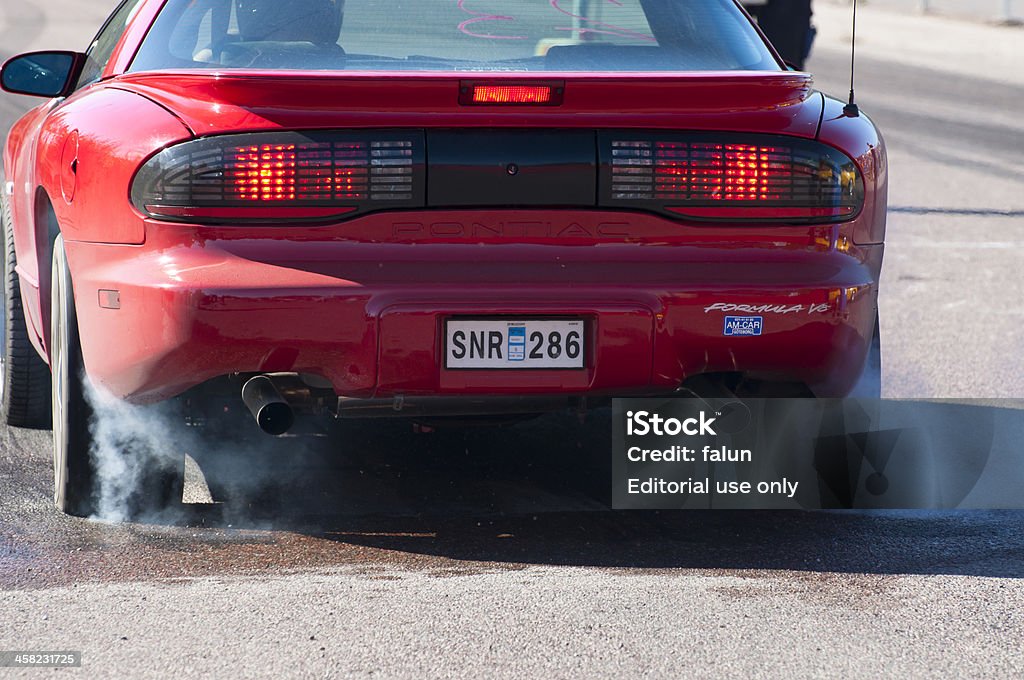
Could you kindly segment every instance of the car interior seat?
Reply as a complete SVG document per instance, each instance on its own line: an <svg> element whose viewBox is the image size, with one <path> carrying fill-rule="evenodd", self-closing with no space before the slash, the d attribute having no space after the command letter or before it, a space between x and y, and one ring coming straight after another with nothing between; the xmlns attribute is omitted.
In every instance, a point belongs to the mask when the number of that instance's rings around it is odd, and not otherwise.
<svg viewBox="0 0 1024 680"><path fill-rule="evenodd" d="M239 39L225 46L220 60L223 65L259 68L344 68L345 53L339 44L343 18L344 0L306 0L301 3L289 3L278 0L234 0Z"/></svg>

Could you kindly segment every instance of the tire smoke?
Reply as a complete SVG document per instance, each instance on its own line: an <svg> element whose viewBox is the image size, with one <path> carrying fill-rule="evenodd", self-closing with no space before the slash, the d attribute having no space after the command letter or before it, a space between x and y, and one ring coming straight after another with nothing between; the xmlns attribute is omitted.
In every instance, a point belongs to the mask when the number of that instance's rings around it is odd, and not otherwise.
<svg viewBox="0 0 1024 680"><path fill-rule="evenodd" d="M295 466L282 466L281 461L301 459L312 450L313 442L304 438L274 438L263 434L241 409L234 413L220 413L206 426L190 426L179 398L147 406L132 405L90 384L85 394L92 410L90 424L95 510L91 519L114 523L131 521L164 524L187 524L195 520L193 509L210 503L183 503L187 457L197 464L209 491L211 500L222 505L222 520L253 528L265 528L265 522L255 522L250 513L268 509L260 506L272 504L276 492L290 484L301 471Z"/></svg>

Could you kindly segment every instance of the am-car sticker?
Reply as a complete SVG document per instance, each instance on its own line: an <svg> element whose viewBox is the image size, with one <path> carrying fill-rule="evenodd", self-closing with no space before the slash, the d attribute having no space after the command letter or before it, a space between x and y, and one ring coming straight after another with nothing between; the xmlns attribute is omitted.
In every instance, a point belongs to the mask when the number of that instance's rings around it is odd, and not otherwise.
<svg viewBox="0 0 1024 680"><path fill-rule="evenodd" d="M763 331L763 317L759 316L727 316L725 319L723 332L724 336L761 336Z"/></svg>

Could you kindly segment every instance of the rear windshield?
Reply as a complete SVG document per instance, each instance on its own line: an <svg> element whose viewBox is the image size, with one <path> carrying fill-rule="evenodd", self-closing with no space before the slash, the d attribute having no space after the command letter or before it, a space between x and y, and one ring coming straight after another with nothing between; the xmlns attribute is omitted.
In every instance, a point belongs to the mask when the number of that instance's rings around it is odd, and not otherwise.
<svg viewBox="0 0 1024 680"><path fill-rule="evenodd" d="M756 32L732 0L168 0L129 69L134 72L178 68L376 71L477 71L481 72L767 70L781 69Z"/></svg>

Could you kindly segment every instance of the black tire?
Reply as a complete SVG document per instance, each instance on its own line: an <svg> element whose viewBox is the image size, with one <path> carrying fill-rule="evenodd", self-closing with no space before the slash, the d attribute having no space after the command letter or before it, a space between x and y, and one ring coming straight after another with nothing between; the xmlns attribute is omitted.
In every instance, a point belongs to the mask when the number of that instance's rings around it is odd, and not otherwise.
<svg viewBox="0 0 1024 680"><path fill-rule="evenodd" d="M40 429L49 429L51 422L50 389L50 369L38 354L30 339L20 292L20 280L15 268L16 258L13 234L13 223L8 200L0 194L0 219L3 235L3 262L4 308L0 323L0 340L3 344L0 350L0 417L7 425Z"/></svg>
<svg viewBox="0 0 1024 680"><path fill-rule="evenodd" d="M56 507L67 514L86 517L105 510L115 513L113 519L135 519L149 517L181 502L184 479L184 455L152 455L144 440L118 441L112 455L145 457L142 465L133 466L138 472L133 488L105 503L96 463L92 425L94 410L88 396L71 278L61 236L54 243L51 296L51 346L54 473L54 499Z"/></svg>
<svg viewBox="0 0 1024 680"><path fill-rule="evenodd" d="M83 366L70 276L66 261L62 238L58 236L54 246L52 265L50 358L52 373L51 405L52 411L54 479L54 501L57 508L68 514L85 517L94 514L97 503L96 475L91 455L92 439L89 427L92 409L86 396L82 380Z"/></svg>

